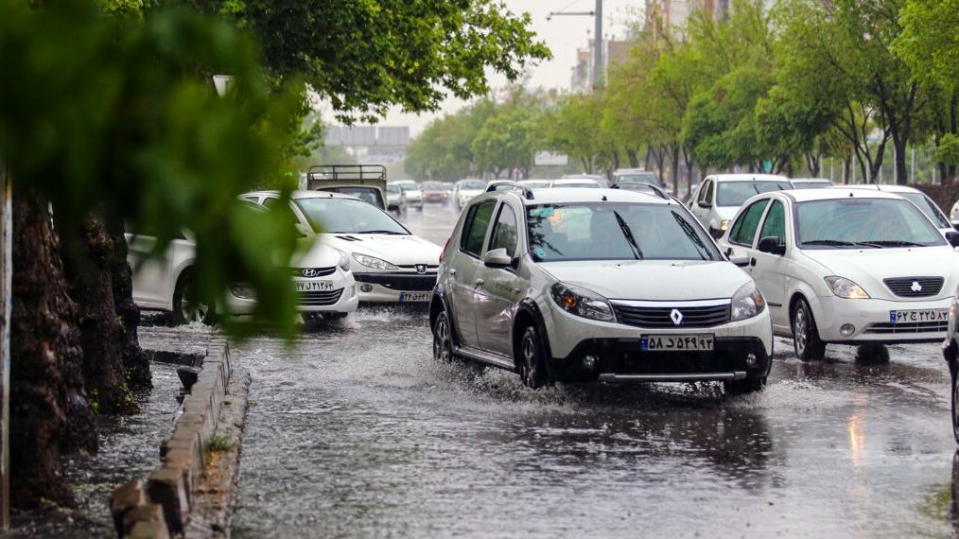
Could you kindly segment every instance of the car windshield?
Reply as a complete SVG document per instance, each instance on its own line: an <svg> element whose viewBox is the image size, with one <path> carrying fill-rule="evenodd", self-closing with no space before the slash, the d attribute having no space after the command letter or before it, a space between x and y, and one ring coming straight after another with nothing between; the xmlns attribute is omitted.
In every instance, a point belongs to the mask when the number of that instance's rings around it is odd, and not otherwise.
<svg viewBox="0 0 959 539"><path fill-rule="evenodd" d="M399 186L404 190L416 190L419 188L415 181L400 181L395 184Z"/></svg>
<svg viewBox="0 0 959 539"><path fill-rule="evenodd" d="M446 186L440 183L434 182L427 182L422 184L421 189L425 191L441 191L446 190Z"/></svg>
<svg viewBox="0 0 959 539"><path fill-rule="evenodd" d="M486 182L479 180L475 180L473 181L465 181L460 184L460 190L486 190Z"/></svg>
<svg viewBox="0 0 959 539"><path fill-rule="evenodd" d="M655 174L646 172L648 173L634 173L617 175L616 180L617 183L624 183L628 182L639 183L644 183L654 185L658 187L662 187L662 183Z"/></svg>
<svg viewBox="0 0 959 539"><path fill-rule="evenodd" d="M717 201L717 206L730 206L737 207L742 205L746 200L754 195L771 191L787 190L792 187L787 180L780 181L760 180L756 181L751 180L747 181L721 181L717 182L718 186Z"/></svg>
<svg viewBox="0 0 959 539"><path fill-rule="evenodd" d="M792 187L795 189L812 189L823 188L831 186L831 182L825 180L820 181L797 181L793 183Z"/></svg>
<svg viewBox="0 0 959 539"><path fill-rule="evenodd" d="M388 184L387 187L387 192L393 194L399 194L403 191L402 190L400 186L395 184Z"/></svg>
<svg viewBox="0 0 959 539"><path fill-rule="evenodd" d="M337 198L302 198L293 200L306 217L314 232L320 232L346 234L378 233L385 234L410 235L408 231L384 212L368 203L353 199Z"/></svg>
<svg viewBox="0 0 959 539"><path fill-rule="evenodd" d="M806 249L869 248L928 246L946 245L944 238L915 205L905 200L850 197L838 199L809 201L797 204L796 219L799 247Z"/></svg>
<svg viewBox="0 0 959 539"><path fill-rule="evenodd" d="M384 208L386 207L380 190L374 187L352 186L339 186L337 187L325 187L317 190L344 194L358 198L378 208Z"/></svg>
<svg viewBox="0 0 959 539"><path fill-rule="evenodd" d="M674 205L600 202L594 203L555 204L531 206L527 209L528 234L531 254L536 261L599 260L720 260L721 256L711 239L697 225L690 214Z"/></svg>
<svg viewBox="0 0 959 539"><path fill-rule="evenodd" d="M913 203L934 223L937 228L953 228L951 223L941 211L928 197L921 193L908 192L906 193L896 193Z"/></svg>

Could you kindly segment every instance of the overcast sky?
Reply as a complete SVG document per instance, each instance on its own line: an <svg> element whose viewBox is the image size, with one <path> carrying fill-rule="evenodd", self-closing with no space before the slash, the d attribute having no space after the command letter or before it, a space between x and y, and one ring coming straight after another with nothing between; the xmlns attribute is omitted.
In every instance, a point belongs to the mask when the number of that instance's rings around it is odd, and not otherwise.
<svg viewBox="0 0 959 539"><path fill-rule="evenodd" d="M547 22L549 12L589 12L595 9L595 0L503 0L509 9L515 13L529 12L532 28L553 52L553 59L542 63L530 71L532 87L557 88L570 88L571 68L575 65L577 48L586 48L594 28L594 18L589 16L555 16ZM629 23L639 19L645 0L603 0L604 35L608 38L623 38ZM408 114L392 113L379 124L388 126L409 125L415 137L431 120L464 106L463 102L449 100L443 107L443 111L437 114L416 116ZM494 88L506 85L505 77L492 77L491 84Z"/></svg>

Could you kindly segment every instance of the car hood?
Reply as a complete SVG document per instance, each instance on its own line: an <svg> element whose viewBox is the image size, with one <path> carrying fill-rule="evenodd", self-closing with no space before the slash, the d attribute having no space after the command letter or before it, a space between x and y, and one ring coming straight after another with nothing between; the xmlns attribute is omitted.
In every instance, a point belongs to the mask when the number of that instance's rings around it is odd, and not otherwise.
<svg viewBox="0 0 959 539"><path fill-rule="evenodd" d="M805 249L801 251L803 256L819 264L823 270L819 272L823 277L834 275L849 279L860 285L871 297L878 298L895 298L884 285L883 278L902 278L923 276L944 278L944 284L937 298L951 296L959 280L959 256L949 245L940 247L864 249Z"/></svg>
<svg viewBox="0 0 959 539"><path fill-rule="evenodd" d="M300 240L299 245L301 251L293 257L292 266L296 268L328 268L336 265L340 257L339 252L321 238L316 238L315 242L312 238Z"/></svg>
<svg viewBox="0 0 959 539"><path fill-rule="evenodd" d="M471 196L476 196L481 194L485 192L485 190L464 189L459 191L458 192L459 196L467 195L473 197Z"/></svg>
<svg viewBox="0 0 959 539"><path fill-rule="evenodd" d="M413 235L365 234L339 234L325 233L320 235L322 240L339 249L349 253L360 253L380 258L397 266L424 264L431 266L438 266L441 248L433 243Z"/></svg>
<svg viewBox="0 0 959 539"><path fill-rule="evenodd" d="M730 221L734 218L737 212L741 206L715 206L716 214L717 214L721 220L725 220Z"/></svg>
<svg viewBox="0 0 959 539"><path fill-rule="evenodd" d="M750 281L750 276L729 261L657 261L631 261L607 262L585 261L540 263L543 268L561 282L583 287L598 293L610 299L661 301L684 301L729 298L743 285Z"/></svg>

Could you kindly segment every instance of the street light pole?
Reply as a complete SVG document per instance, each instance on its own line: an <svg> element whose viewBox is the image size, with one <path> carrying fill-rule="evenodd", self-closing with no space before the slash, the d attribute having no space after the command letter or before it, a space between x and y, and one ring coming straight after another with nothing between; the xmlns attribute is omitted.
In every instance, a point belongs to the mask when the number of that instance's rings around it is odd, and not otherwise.
<svg viewBox="0 0 959 539"><path fill-rule="evenodd" d="M592 74L593 89L597 89L601 87L603 82L602 74L603 68L603 52L602 23L603 19L602 10L602 6L603 0L595 0L595 10L588 12L550 12L547 18L548 22L553 16L595 16L594 55L594 62Z"/></svg>

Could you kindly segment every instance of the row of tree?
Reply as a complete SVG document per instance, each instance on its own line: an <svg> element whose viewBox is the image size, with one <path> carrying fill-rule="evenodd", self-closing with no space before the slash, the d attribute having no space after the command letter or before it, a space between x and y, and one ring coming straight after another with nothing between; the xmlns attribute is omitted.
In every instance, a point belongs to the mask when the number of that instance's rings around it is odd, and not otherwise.
<svg viewBox="0 0 959 539"><path fill-rule="evenodd" d="M844 161L846 178L856 166L859 177L875 181L885 158L892 153L897 183L907 183L906 145L934 144L941 177L950 182L959 166L959 112L956 83L959 78L959 41L954 29L959 21L959 3L955 0L886 0L878 3L855 0L780 0L768 12L760 0L735 0L723 17L703 9L692 14L684 28L666 28L655 12L636 25L630 58L609 68L606 87L584 94L565 95L556 100L528 95L526 106L517 110L509 102L498 106L485 99L458 114L433 123L410 148L408 170L413 175L461 176L464 168L492 171L521 164L507 152L498 152L492 165L477 151L489 147L482 137L487 125L497 134L495 148L526 148L525 163L536 149L564 152L589 171L636 165L667 172L677 186L681 170L695 181L694 169L742 167L746 169L817 175L824 156ZM516 129L502 129L511 123L492 123L497 118L521 124ZM504 141L514 131L519 139Z"/></svg>
<svg viewBox="0 0 959 539"><path fill-rule="evenodd" d="M14 261L11 348L11 437L12 502L27 509L45 500L70 506L74 498L60 471L60 453L97 450L96 414L136 412L130 388L149 386L151 375L135 338L139 314L132 300L124 227L157 235L157 253L186 228L196 240L197 258L188 278L198 298L221 304L231 283L245 282L257 289L257 312L244 324L225 319L225 329L235 336L267 323L292 338L296 300L288 269L296 244L296 232L281 216L251 211L236 200L239 193L265 185L277 185L285 197L297 179L286 174L292 158L308 150L318 130L302 130L312 97L327 98L342 119L376 117L395 104L411 112L433 110L448 93L466 99L487 93L486 67L514 79L527 64L550 54L528 29L528 15L515 15L493 0L437 2L317 0L0 0L0 165L14 183ZM216 73L234 76L227 96L219 98L210 79Z"/></svg>

